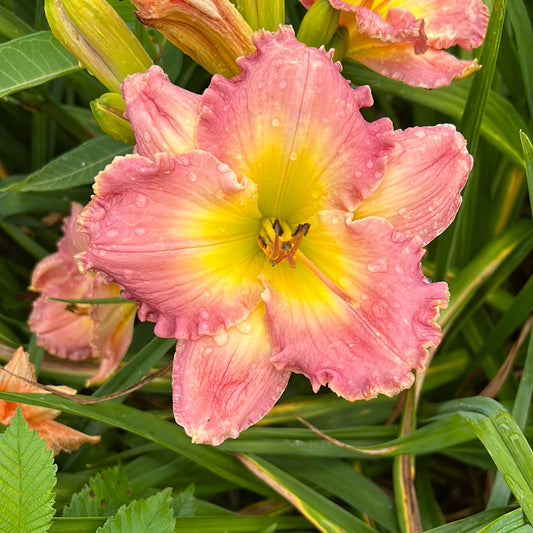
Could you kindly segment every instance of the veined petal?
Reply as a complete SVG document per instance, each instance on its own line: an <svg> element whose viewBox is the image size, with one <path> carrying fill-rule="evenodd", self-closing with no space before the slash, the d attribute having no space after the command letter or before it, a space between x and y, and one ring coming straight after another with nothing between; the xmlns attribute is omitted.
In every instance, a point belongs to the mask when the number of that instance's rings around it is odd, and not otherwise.
<svg viewBox="0 0 533 533"><path fill-rule="evenodd" d="M259 208L264 216L276 217L291 223L299 223L322 208L354 209L377 184L384 170L384 159L390 149L388 137L392 127L387 118L368 124L358 110L373 105L369 87L350 88L348 82L339 74L340 64L331 64L331 54L308 47L296 40L291 28L281 27L277 33L257 32L254 41L257 51L238 62L243 72L229 81L216 75L203 96L197 136L198 146L211 152L239 175L244 175L258 184Z"/></svg>
<svg viewBox="0 0 533 533"><path fill-rule="evenodd" d="M413 383L412 369L423 370L427 359L427 349L440 341L440 330L436 322L440 308L445 307L449 298L446 283L428 283L420 270L421 242L395 231L387 221L377 218L352 221L351 216L339 211L320 212L311 222L311 229L301 245L302 254L297 254L297 267L292 269L283 263L264 271L266 322L273 347L272 361L278 368L302 373L309 377L315 390L326 383L336 393L350 400L373 398L380 393L392 396Z"/></svg>
<svg viewBox="0 0 533 533"><path fill-rule="evenodd" d="M192 438L193 442L217 445L228 438L235 438L245 429L259 420L269 411L285 389L290 373L286 371L278 371L270 361L271 350L264 324L264 307L261 303L247 319L217 336L204 336L195 341L187 342L177 349L174 361L173 376L173 398L175 419Z"/></svg>
<svg viewBox="0 0 533 533"><path fill-rule="evenodd" d="M413 87L437 88L449 85L453 80L466 78L481 67L476 60L460 60L445 51L429 48L424 54L416 54L410 44L402 44L388 43L380 44L374 40L362 35L356 35L350 42L350 48L346 57L356 60L373 70L387 77L404 82Z"/></svg>
<svg viewBox="0 0 533 533"><path fill-rule="evenodd" d="M139 302L139 318L156 322L155 333L162 337L193 338L203 334L216 334L241 321L257 306L261 289L257 276L265 259L256 241L261 217L257 209L256 186L244 178L239 181L227 165L221 163L209 153L194 151L172 159L163 154L157 154L154 161L135 155L119 158L96 177L95 196L80 216L83 231L89 234L90 241L86 253L79 257L84 268L102 271L125 289L124 296Z"/></svg>
<svg viewBox="0 0 533 533"><path fill-rule="evenodd" d="M423 19L425 23L425 30L431 47L446 49L456 45L468 50L479 47L483 42L489 14L488 9L481 0L391 0L384 2L375 0L374 4L382 6L377 11L385 17L388 11L395 8L411 12L417 18Z"/></svg>
<svg viewBox="0 0 533 533"><path fill-rule="evenodd" d="M94 334L91 344L94 356L98 357L100 365L97 373L86 382L88 386L103 380L115 371L128 349L133 335L133 329L137 308L134 303L129 302L125 303L93 305L91 311L91 317L94 322ZM110 284L104 283L99 276L95 279L93 295L93 299L115 298L120 296L120 287L114 283Z"/></svg>
<svg viewBox="0 0 533 533"><path fill-rule="evenodd" d="M464 137L451 125L441 125L432 127L420 127L394 131L395 148L386 169L384 179L377 188L354 213L355 218L359 219L374 215L387 219L396 229L412 237L419 236L426 245L449 226L455 216L461 202L460 192L465 184L472 166L472 157L468 154Z"/></svg>
<svg viewBox="0 0 533 533"><path fill-rule="evenodd" d="M190 92L171 83L160 67L154 66L145 72L127 77L121 86L126 105L125 117L131 122L136 138L136 153L153 159L156 153L165 152L169 155L178 155L196 148L195 134L200 102L200 96Z"/></svg>

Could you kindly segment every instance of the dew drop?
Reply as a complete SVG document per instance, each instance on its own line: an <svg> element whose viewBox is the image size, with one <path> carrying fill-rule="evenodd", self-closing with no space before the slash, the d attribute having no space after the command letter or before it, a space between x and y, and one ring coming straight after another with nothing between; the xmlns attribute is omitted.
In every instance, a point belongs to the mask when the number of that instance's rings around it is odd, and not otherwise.
<svg viewBox="0 0 533 533"><path fill-rule="evenodd" d="M136 227L134 231L135 234L139 236L141 236L145 235L147 231L146 228L142 227Z"/></svg>
<svg viewBox="0 0 533 533"><path fill-rule="evenodd" d="M220 163L217 168L218 168L219 172L224 173L226 173L230 171L231 170L229 166L228 165L224 163Z"/></svg>
<svg viewBox="0 0 533 533"><path fill-rule="evenodd" d="M280 124L280 119L278 118L273 118L271 123L272 123L273 128L274 127L278 127Z"/></svg>
<svg viewBox="0 0 533 533"><path fill-rule="evenodd" d="M405 207L403 207L399 209L398 210L397 212L400 216L408 218L406 216L408 211Z"/></svg>
<svg viewBox="0 0 533 533"><path fill-rule="evenodd" d="M333 215L330 220L332 225L337 225L339 223L339 219L338 215Z"/></svg>
<svg viewBox="0 0 533 533"><path fill-rule="evenodd" d="M288 84L286 80L281 80L279 83L279 88L283 90L283 89L287 88Z"/></svg>
<svg viewBox="0 0 533 533"><path fill-rule="evenodd" d="M382 272L387 272L388 269L386 259L382 258L378 259L372 263L367 264L367 269L371 272L375 273Z"/></svg>
<svg viewBox="0 0 533 533"><path fill-rule="evenodd" d="M115 229L109 229L106 234L106 236L110 238L114 238L118 237L119 233L119 231Z"/></svg>
<svg viewBox="0 0 533 533"><path fill-rule="evenodd" d="M228 343L229 339L227 332L223 332L213 337L214 342L219 346L223 346Z"/></svg>
<svg viewBox="0 0 533 533"><path fill-rule="evenodd" d="M188 176L190 181L192 182L196 182L198 178L197 174L193 172L190 172Z"/></svg>
<svg viewBox="0 0 533 533"><path fill-rule="evenodd" d="M296 161L298 159L298 155L297 152L293 152L295 151L291 152L290 156L289 157L290 161Z"/></svg>
<svg viewBox="0 0 533 533"><path fill-rule="evenodd" d="M247 319L236 325L237 330L244 334L250 333L252 331L253 327L252 323Z"/></svg>
<svg viewBox="0 0 533 533"><path fill-rule="evenodd" d="M394 268L396 273L400 275L404 272L402 267L398 264L396 264Z"/></svg>
<svg viewBox="0 0 533 533"><path fill-rule="evenodd" d="M204 308L201 308L199 311L200 317L205 320L209 319L210 316L208 311Z"/></svg>
<svg viewBox="0 0 533 533"><path fill-rule="evenodd" d="M136 206L140 207L144 207L146 206L148 201L147 197L143 194L141 194L139 193L136 198L135 200Z"/></svg>

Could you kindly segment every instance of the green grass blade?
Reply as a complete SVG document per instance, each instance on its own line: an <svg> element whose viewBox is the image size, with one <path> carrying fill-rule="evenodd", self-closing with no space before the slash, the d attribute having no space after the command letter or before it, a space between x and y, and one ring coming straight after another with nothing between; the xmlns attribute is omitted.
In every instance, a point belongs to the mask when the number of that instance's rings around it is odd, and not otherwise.
<svg viewBox="0 0 533 533"><path fill-rule="evenodd" d="M533 214L533 146L530 140L526 134L522 130L520 133L520 138L524 155L525 167L528 188L529 192L530 208Z"/></svg>
<svg viewBox="0 0 533 533"><path fill-rule="evenodd" d="M527 220L517 224L494 239L465 267L460 271L455 280L450 283L450 302L447 308L441 312L440 323L445 334L468 316L483 303L489 293L505 280L509 275L533 249L533 227Z"/></svg>
<svg viewBox="0 0 533 533"><path fill-rule="evenodd" d="M523 433L511 414L497 402L491 399L483 397L476 397L463 400L453 400L439 406L438 411L445 413L455 412L460 414L471 427L488 452L529 520L533 523L533 453Z"/></svg>
<svg viewBox="0 0 533 533"><path fill-rule="evenodd" d="M515 527L527 524L527 519L520 508L509 512L509 507L484 511L475 515L426 531L425 533L477 533L498 522L501 528L498 533L515 531Z"/></svg>
<svg viewBox="0 0 533 533"><path fill-rule="evenodd" d="M238 454L236 455L246 467L259 478L285 498L296 508L320 531L326 533L340 533L344 531L363 533L375 533L375 530L359 519L327 498L307 486L295 478L266 460L257 456Z"/></svg>
<svg viewBox="0 0 533 533"><path fill-rule="evenodd" d="M52 36L51 32L46 31L20 37L0 45L0 71L2 75L0 79L0 98L18 91L39 85L56 78L80 70L79 64L75 58Z"/></svg>
<svg viewBox="0 0 533 533"><path fill-rule="evenodd" d="M120 404L110 402L88 405L83 405L61 397L50 394L23 394L0 391L0 398L20 403L21 402L59 409L64 412L82 416L105 423L111 426L123 429L176 452L210 471L243 487L261 494L273 495L263 484L258 482L235 458L214 447L192 444L190 438L186 436L182 428L153 414Z"/></svg>

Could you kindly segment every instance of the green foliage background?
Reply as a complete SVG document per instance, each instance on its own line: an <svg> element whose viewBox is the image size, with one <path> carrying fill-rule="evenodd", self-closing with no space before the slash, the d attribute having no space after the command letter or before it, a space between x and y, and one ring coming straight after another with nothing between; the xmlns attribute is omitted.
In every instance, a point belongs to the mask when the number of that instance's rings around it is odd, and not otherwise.
<svg viewBox="0 0 533 533"><path fill-rule="evenodd" d="M27 531L132 531L243 532L304 531L347 532L533 532L533 456L529 443L533 435L530 411L533 378L532 308L533 188L533 53L532 6L525 0L494 0L485 44L475 52L484 68L470 80L432 91L407 87L346 60L342 73L356 85L370 84L377 103L364 113L369 120L389 115L397 128L451 122L465 135L475 162L458 218L446 232L429 246L423 265L428 277L448 280L452 301L441 317L444 336L427 372L412 390L400 396L350 404L326 390L314 395L306 379L294 374L280 403L259 424L217 448L193 445L171 418L170 378L159 378L126 398L84 406L52 395L0 394L2 399L62 409L62 421L86 432L103 436L101 444L57 457L57 476L47 453L31 454L48 474L30 491L51 504L51 488L55 482L55 516L43 518L45 527ZM132 150L98 131L88 104L106 91L51 37L40 0L0 0L0 193L0 356L5 362L13 348L24 344L39 370L41 383L67 384L82 389L90 368L51 359L34 342L26 323L34 296L26 289L36 261L53 252L60 233L60 215L70 212L70 201L88 202L94 175L114 157ZM119 372L99 389L81 391L93 399L119 391L171 360L173 341L154 338L150 324L137 324L131 348ZM200 93L209 81L209 75L166 41L157 39L135 20L129 2L110 1L176 84ZM16 442L37 448L41 444L18 418L0 437L0 483L13 485L6 448ZM297 28L304 12L296 1L286 1L287 21ZM10 506L1 489L0 507ZM16 459L29 469L22 450ZM473 54L458 50L465 59Z"/></svg>

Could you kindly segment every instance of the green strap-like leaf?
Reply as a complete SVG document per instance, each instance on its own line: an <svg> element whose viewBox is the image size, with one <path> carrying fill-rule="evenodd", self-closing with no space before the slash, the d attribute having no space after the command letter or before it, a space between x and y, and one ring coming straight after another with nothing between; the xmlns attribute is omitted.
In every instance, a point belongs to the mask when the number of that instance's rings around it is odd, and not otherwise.
<svg viewBox="0 0 533 533"><path fill-rule="evenodd" d="M67 51L60 44L48 30L24 36L5 43L0 46L0 97L8 95L24 89L36 86L61 76L80 70L77 60Z"/></svg>
<svg viewBox="0 0 533 533"><path fill-rule="evenodd" d="M533 214L533 146L530 139L528 137L524 132L520 132L520 138L524 155L526 174L529 193L530 205Z"/></svg>
<svg viewBox="0 0 533 533"><path fill-rule="evenodd" d="M167 488L151 497L145 500L138 500L134 501L127 506L122 506L118 511L115 516L110 518L105 522L104 526L98 529L96 533L143 533L151 531L155 532L168 533L175 531L175 519L172 512L172 506L171 489Z"/></svg>
<svg viewBox="0 0 533 533"><path fill-rule="evenodd" d="M53 507L54 497L52 490L56 482L55 476L56 468L53 461L53 454L51 450L47 449L46 444L35 431L31 431L18 408L8 428L0 437L0 532L26 532L39 533L49 531L54 511Z"/></svg>

